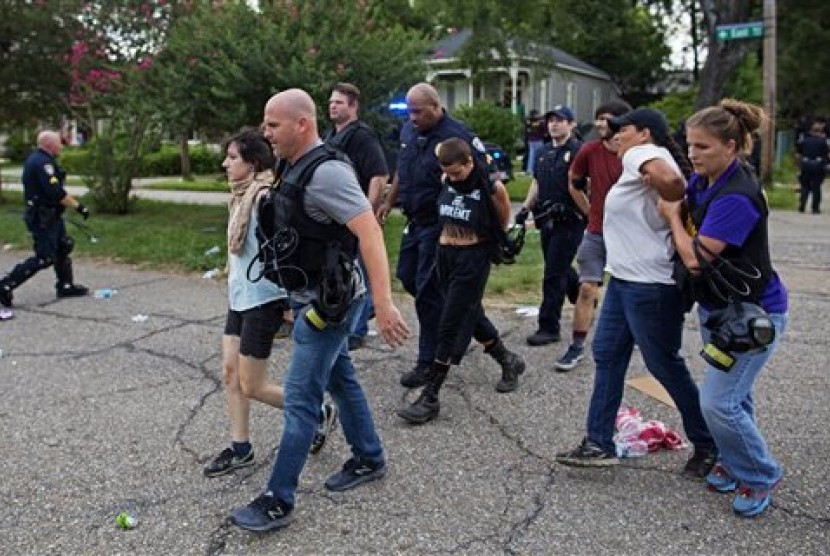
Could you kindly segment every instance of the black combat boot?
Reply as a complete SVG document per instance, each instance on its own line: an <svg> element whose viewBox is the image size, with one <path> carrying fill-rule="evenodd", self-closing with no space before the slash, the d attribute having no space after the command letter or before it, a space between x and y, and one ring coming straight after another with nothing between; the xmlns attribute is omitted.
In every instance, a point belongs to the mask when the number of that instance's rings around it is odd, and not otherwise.
<svg viewBox="0 0 830 556"><path fill-rule="evenodd" d="M449 368L449 364L433 363L429 370L429 380L417 399L408 407L398 410L397 414L402 418L412 424L423 424L437 417L440 411L440 404L438 396L440 389L444 382L448 373Z"/></svg>
<svg viewBox="0 0 830 556"><path fill-rule="evenodd" d="M518 385L518 376L524 372L526 366L524 361L518 354L507 349L499 338L494 343L485 348L485 353L489 354L502 367L502 377L495 387L496 391L503 393L511 392L517 389Z"/></svg>
<svg viewBox="0 0 830 556"><path fill-rule="evenodd" d="M415 388L423 386L428 383L431 371L430 366L418 363L414 369L403 374L400 380L401 385L408 388Z"/></svg>
<svg viewBox="0 0 830 556"><path fill-rule="evenodd" d="M0 281L0 305L11 308L13 303L12 287Z"/></svg>
<svg viewBox="0 0 830 556"><path fill-rule="evenodd" d="M64 260L55 262L55 270L58 280L56 287L56 293L58 298L79 297L88 295L89 291L87 287L74 283L72 262L71 258L67 256Z"/></svg>

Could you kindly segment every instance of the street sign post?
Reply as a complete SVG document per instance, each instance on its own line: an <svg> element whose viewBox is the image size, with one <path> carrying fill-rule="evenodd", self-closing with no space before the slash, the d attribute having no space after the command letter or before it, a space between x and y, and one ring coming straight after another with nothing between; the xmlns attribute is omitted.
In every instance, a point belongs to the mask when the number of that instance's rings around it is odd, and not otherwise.
<svg viewBox="0 0 830 556"><path fill-rule="evenodd" d="M756 21L736 24L722 25L716 26L716 39L721 42L736 40L758 39L764 36L764 21Z"/></svg>

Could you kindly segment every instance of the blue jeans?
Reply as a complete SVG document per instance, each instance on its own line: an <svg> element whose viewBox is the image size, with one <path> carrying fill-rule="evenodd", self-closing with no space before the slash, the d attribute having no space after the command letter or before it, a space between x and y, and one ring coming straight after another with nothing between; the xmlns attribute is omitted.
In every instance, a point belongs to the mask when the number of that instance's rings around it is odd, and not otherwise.
<svg viewBox="0 0 830 556"><path fill-rule="evenodd" d="M311 327L301 315L295 319L293 334L293 352L284 383L285 393L284 428L278 452L267 487L277 498L293 506L299 477L304 467L318 422L325 391L329 392L338 407L344 436L351 447L353 455L372 463L384 462L383 447L376 431L371 410L365 395L358 381L347 347L348 334L363 304L363 296L359 296L353 302L343 323L320 330Z"/></svg>
<svg viewBox="0 0 830 556"><path fill-rule="evenodd" d="M429 225L420 225L410 221L402 237L396 274L407 292L415 298L415 307L419 323L419 339L418 366L427 367L434 361L438 335L438 330L444 299L434 272L436 252L441 229L440 223Z"/></svg>
<svg viewBox="0 0 830 556"><path fill-rule="evenodd" d="M370 296L371 288L368 278L368 273L363 262L362 257L358 257L358 263L363 276L363 281L366 287L367 293L364 297L363 307L354 323L353 327L350 332L350 336L354 337L365 338L368 333L368 321L374 316L374 307L371 295Z"/></svg>
<svg viewBox="0 0 830 556"><path fill-rule="evenodd" d="M755 418L752 388L767 361L775 350L787 324L788 314L769 314L775 327L776 337L772 344L759 350L736 354L736 362L728 373L707 365L705 379L701 389L701 403L703 414L716 442L722 464L731 476L747 486L763 490L771 488L782 476L781 466L773 457L757 426ZM701 334L704 344L709 341L712 331L701 325ZM699 314L701 323L706 322L707 312L701 308Z"/></svg>
<svg viewBox="0 0 830 556"><path fill-rule="evenodd" d="M683 322L683 311L679 289L674 285L628 282L611 277L603 302L593 342L593 353L596 365L594 388L588 413L587 426L588 439L599 445L609 454L616 453L613 439L615 419L622 400L625 376L635 342L639 348L648 369L669 393L680 413L686 435L696 448L712 448L714 442L701 412L698 389L683 359L678 353L681 346Z"/></svg>

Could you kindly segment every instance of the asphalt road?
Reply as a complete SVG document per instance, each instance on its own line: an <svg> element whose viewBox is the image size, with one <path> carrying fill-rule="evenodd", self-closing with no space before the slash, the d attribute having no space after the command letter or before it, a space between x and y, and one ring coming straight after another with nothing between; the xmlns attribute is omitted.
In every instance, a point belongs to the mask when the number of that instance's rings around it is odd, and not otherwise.
<svg viewBox="0 0 830 556"><path fill-rule="evenodd" d="M283 422L279 411L253 404L251 429L258 463L245 471L212 480L202 477L201 465L227 442L227 429L220 371L220 341L226 308L226 285L197 275L174 275L76 260L77 279L93 288L116 288L113 298L54 300L52 271L45 271L16 291L16 318L0 322L0 366L2 466L0 493L0 554L368 554L830 554L830 462L828 332L830 308L830 217L777 212L771 216L774 262L791 289L791 322L783 343L756 387L758 419L786 474L769 511L755 520L733 516L729 496L715 494L679 474L688 452L660 452L605 470L570 469L554 463L554 452L573 446L581 438L592 379L591 360L567 375L553 372L552 364L566 345L531 349L523 343L536 324L494 298L491 314L506 338L529 362L517 392L497 395L498 367L477 348L450 375L442 399L442 413L435 422L419 427L406 426L394 413L406 394L397 379L415 362L416 338L394 352L374 339L354 356L388 453L389 471L385 479L346 493L327 493L322 483L349 455L339 431L320 455L311 457L301 478L294 524L269 535L252 535L227 523L228 510L257 496L266 479ZM638 392L626 389L625 402L640 409L644 416L680 429L677 412ZM687 323L685 351L698 379L702 368L693 319ZM276 380L282 379L290 344L278 340L270 367ZM127 510L140 521L132 532L116 528L115 515ZM25 252L0 251L0 270L7 271ZM410 325L416 326L411 300L398 300ZM629 374L644 372L637 355ZM566 308L564 328L570 330L571 307Z"/></svg>

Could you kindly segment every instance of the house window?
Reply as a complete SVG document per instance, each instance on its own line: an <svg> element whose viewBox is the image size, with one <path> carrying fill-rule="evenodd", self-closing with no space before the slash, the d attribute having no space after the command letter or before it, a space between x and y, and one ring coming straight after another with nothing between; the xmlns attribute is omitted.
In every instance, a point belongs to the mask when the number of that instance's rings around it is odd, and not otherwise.
<svg viewBox="0 0 830 556"><path fill-rule="evenodd" d="M592 114L596 114L596 112L601 104L602 100L601 88L594 88L592 96Z"/></svg>
<svg viewBox="0 0 830 556"><path fill-rule="evenodd" d="M447 83L446 98L446 108L451 111L455 109L456 105L456 81L451 81Z"/></svg>
<svg viewBox="0 0 830 556"><path fill-rule="evenodd" d="M570 107L576 114L577 111L577 85L573 82L568 82L566 88L566 105Z"/></svg>

